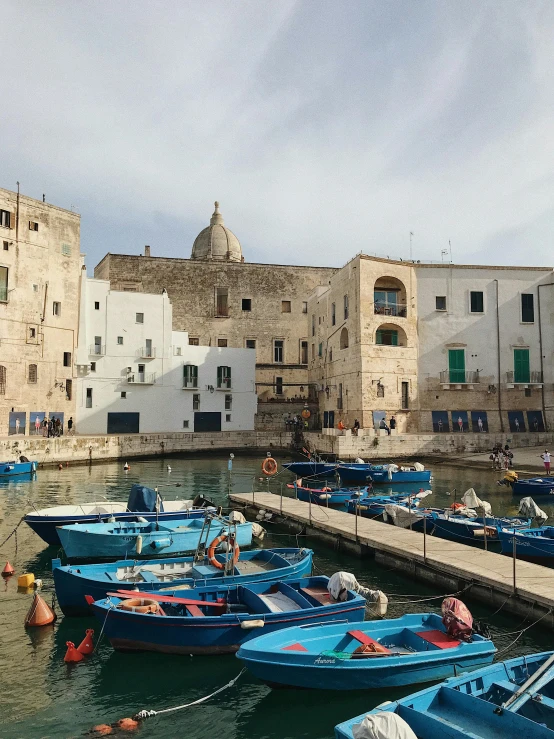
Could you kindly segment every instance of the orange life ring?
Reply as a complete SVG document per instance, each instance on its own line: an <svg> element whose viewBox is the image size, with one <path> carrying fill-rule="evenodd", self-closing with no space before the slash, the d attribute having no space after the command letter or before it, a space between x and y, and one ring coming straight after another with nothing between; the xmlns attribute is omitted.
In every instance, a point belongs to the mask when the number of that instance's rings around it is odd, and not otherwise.
<svg viewBox="0 0 554 739"><path fill-rule="evenodd" d="M262 471L266 476L271 476L277 473L278 468L275 459L271 457L267 457L263 462L261 466Z"/></svg>
<svg viewBox="0 0 554 739"><path fill-rule="evenodd" d="M133 599L126 599L119 603L118 608L122 610L140 613L158 613L159 609L159 605L157 601L151 599L135 598Z"/></svg>
<svg viewBox="0 0 554 739"><path fill-rule="evenodd" d="M303 418L306 420L310 418L311 414L311 413L308 409L304 409L301 413L302 418Z"/></svg>
<svg viewBox="0 0 554 739"><path fill-rule="evenodd" d="M215 550L219 545L229 538L227 533L224 532L214 539L209 546L207 554L208 556L208 560L212 566L218 569L224 569L224 565L219 562L215 557ZM240 556L240 549L234 537L231 536L230 541L233 546L234 543L233 554L233 565L236 565Z"/></svg>

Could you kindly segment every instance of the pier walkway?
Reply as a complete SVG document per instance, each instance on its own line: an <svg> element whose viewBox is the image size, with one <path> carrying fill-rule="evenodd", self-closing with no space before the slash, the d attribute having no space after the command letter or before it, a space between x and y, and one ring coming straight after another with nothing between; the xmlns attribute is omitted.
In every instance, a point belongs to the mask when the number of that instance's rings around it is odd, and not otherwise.
<svg viewBox="0 0 554 739"><path fill-rule="evenodd" d="M554 609L554 570L475 547L437 538L333 509L265 492L230 495L231 502L248 508L261 509L277 514L276 520L286 525L296 524L312 535L326 539L334 546L345 544L347 548L357 549L360 554L373 554L379 563L396 566L406 574L439 585L445 585L455 592L471 584L471 596L495 606L505 603L505 610L537 617ZM541 620L543 625L554 626L554 617L550 615Z"/></svg>

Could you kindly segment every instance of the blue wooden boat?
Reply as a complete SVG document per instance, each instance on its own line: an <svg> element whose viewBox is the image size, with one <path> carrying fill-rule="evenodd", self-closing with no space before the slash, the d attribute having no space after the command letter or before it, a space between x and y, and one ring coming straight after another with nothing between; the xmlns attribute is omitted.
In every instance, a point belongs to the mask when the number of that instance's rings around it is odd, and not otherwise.
<svg viewBox="0 0 554 739"><path fill-rule="evenodd" d="M525 528L514 531L514 528L505 528L499 529L498 534L501 545L502 552L513 557L514 541L515 538L516 557L523 560L541 563L550 563L554 561L554 527L548 526L533 528Z"/></svg>
<svg viewBox="0 0 554 739"><path fill-rule="evenodd" d="M14 461L0 462L0 478L11 477L21 475L30 475L36 472L39 464L35 461Z"/></svg>
<svg viewBox="0 0 554 739"><path fill-rule="evenodd" d="M68 559L118 559L124 557L148 557L172 554L183 554L195 552L202 536L208 542L225 532L234 531L236 525L236 542L240 548L250 546L252 537L252 523L230 524L224 519L213 517L204 527L204 519L183 519L165 523L148 522L144 523L128 523L124 522L81 524L58 527L58 533L61 544Z"/></svg>
<svg viewBox="0 0 554 739"><path fill-rule="evenodd" d="M341 481L344 485L365 485L369 483L378 484L387 484L418 483L422 484L429 483L431 479L431 473L429 470L405 469L400 468L396 465L378 465L354 463L355 464L339 464L338 471Z"/></svg>
<svg viewBox="0 0 554 739"><path fill-rule="evenodd" d="M464 675L448 679L442 683L415 693L394 702L387 701L366 713L335 726L335 739L350 739L371 736L369 724L374 730L381 729L379 736L390 736L395 728L399 731L395 736L407 736L400 733L400 727L405 728L406 724L417 737L431 739L519 739L526 737L534 739L554 739L554 652L545 652L512 659L494 664Z"/></svg>
<svg viewBox="0 0 554 739"><path fill-rule="evenodd" d="M197 496L192 500L179 499L175 500L166 500L155 490L135 483L131 489L127 503L123 501L104 501L52 507L33 511L26 514L24 520L47 544L60 545L57 527L72 524L99 523L114 519L118 521L137 522L139 516L148 521L153 521L157 519L161 522L204 517L206 509L216 510L211 502L202 496Z"/></svg>
<svg viewBox="0 0 554 739"><path fill-rule="evenodd" d="M403 505L411 509L416 509L420 504L420 499L414 494L399 493L390 495L375 495L367 497L363 497L358 500L352 497L348 502L347 507L348 512L370 518L377 518L383 515L385 511L385 506L391 504Z"/></svg>
<svg viewBox="0 0 554 739"><path fill-rule="evenodd" d="M53 559L52 566L57 601L65 616L87 615L91 612L84 596L89 595L96 600L104 599L113 588L131 588L140 591L156 591L187 587L191 588L219 584L225 585L249 582L261 582L293 579L310 576L312 568L312 550L303 548L276 548L241 552L239 560L229 574L209 563L207 556L196 561L194 556L189 557L134 561L122 560L111 563L62 566L60 559ZM225 563L226 555L215 554L220 563Z"/></svg>
<svg viewBox="0 0 554 739"><path fill-rule="evenodd" d="M234 652L245 642L259 634L261 630L265 633L297 625L343 619L356 622L364 618L365 599L355 592L347 591L347 601L332 601L327 590L328 577L319 576L284 582L198 588L187 591L184 599L182 589L172 593L157 594L150 613L132 612L120 597L110 597L90 604L95 615L104 628L104 633L115 649L125 651L150 651L179 654L217 654ZM148 601L148 593L140 595ZM179 602L171 601L176 595Z"/></svg>
<svg viewBox="0 0 554 739"><path fill-rule="evenodd" d="M487 542L499 542L499 530L506 528L521 530L526 529L531 526L531 518L506 516L502 517L488 516L484 517L480 516L467 517L459 514L453 513L448 509L438 510L418 511L419 517L412 525L412 530L423 532L425 525L427 534L453 541L458 541L462 543L483 542L485 533L484 529L486 525Z"/></svg>
<svg viewBox="0 0 554 739"><path fill-rule="evenodd" d="M542 478L538 477L521 480L516 480L511 483L512 489L514 495L529 496L536 497L534 496L554 495L554 478Z"/></svg>
<svg viewBox="0 0 554 739"><path fill-rule="evenodd" d="M368 490L358 493L350 489L337 489L333 490L329 487L319 488L309 488L294 484L293 488L295 491L295 497L299 500L306 502L310 501L315 504L325 506L344 506L352 499L364 494Z"/></svg>
<svg viewBox="0 0 554 739"><path fill-rule="evenodd" d="M294 627L256 637L240 648L237 656L256 677L271 685L319 689L346 690L385 688L443 679L456 674L456 670L472 670L492 662L496 650L491 640L475 633L470 641L462 641L448 635L439 614L407 614L399 618L375 622L319 624Z"/></svg>
<svg viewBox="0 0 554 739"><path fill-rule="evenodd" d="M308 460L309 461L304 461L285 463L281 466L299 477L311 477L315 476L320 477L335 477L337 470L338 462L334 463Z"/></svg>

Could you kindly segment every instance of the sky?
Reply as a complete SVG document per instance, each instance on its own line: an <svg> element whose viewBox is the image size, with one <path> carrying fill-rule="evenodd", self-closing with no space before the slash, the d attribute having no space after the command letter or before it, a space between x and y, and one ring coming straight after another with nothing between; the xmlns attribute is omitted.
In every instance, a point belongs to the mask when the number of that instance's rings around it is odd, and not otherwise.
<svg viewBox="0 0 554 739"><path fill-rule="evenodd" d="M358 252L394 258L410 258L410 232L414 260L449 261L449 241L454 263L553 265L551 244L554 228L554 3L550 0L433 0L210 0L134 0L32 3L28 0L2 0L0 150L0 187L22 192L81 214L81 245L90 271L107 252L137 254L149 243L153 256L188 257L197 232L207 225L217 199L226 224L240 239L246 261L329 266L342 266Z"/></svg>

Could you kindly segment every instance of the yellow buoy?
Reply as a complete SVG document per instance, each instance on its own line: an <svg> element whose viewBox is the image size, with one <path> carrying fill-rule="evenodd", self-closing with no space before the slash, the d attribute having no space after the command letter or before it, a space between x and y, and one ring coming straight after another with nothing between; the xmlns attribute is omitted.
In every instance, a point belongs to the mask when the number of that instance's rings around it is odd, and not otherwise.
<svg viewBox="0 0 554 739"><path fill-rule="evenodd" d="M18 587L25 588L29 588L34 584L35 578L33 573L24 573L18 577L18 582L17 580Z"/></svg>

